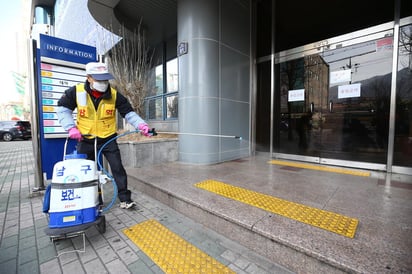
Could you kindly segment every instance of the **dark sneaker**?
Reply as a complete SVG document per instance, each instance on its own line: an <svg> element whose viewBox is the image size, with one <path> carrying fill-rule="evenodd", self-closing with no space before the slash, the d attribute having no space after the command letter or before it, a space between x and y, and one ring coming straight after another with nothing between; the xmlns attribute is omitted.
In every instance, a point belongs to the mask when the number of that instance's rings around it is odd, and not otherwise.
<svg viewBox="0 0 412 274"><path fill-rule="evenodd" d="M120 208L125 209L129 209L135 207L137 205L136 202L132 201L129 201L125 202L121 202L120 204Z"/></svg>

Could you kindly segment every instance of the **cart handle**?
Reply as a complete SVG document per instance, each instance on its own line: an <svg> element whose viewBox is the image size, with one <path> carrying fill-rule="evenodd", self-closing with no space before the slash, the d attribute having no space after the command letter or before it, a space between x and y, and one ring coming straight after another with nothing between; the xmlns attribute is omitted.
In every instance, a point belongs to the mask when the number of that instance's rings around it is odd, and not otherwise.
<svg viewBox="0 0 412 274"><path fill-rule="evenodd" d="M94 140L94 154L95 162L97 163L97 136L92 134L82 134L83 137L95 137ZM63 162L66 158L67 150L67 145L70 138L68 137L67 137L64 145ZM96 171L97 169L97 164L96 165Z"/></svg>

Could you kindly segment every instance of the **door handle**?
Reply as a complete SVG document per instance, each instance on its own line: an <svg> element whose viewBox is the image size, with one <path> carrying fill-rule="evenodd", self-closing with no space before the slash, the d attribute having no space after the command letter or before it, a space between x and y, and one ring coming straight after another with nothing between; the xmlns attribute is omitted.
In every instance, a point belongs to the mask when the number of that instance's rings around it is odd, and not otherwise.
<svg viewBox="0 0 412 274"><path fill-rule="evenodd" d="M310 112L313 113L314 111L314 105L313 101L310 105Z"/></svg>
<svg viewBox="0 0 412 274"><path fill-rule="evenodd" d="M329 112L332 112L333 110L333 103L331 99L329 102Z"/></svg>

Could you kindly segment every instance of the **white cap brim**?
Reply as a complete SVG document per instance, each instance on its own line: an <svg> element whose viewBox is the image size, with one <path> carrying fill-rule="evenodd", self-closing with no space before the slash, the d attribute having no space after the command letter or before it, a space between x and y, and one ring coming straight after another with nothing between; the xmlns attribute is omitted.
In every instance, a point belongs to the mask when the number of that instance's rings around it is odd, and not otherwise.
<svg viewBox="0 0 412 274"><path fill-rule="evenodd" d="M90 75L93 79L98 81L109 80L113 79L115 78L111 75L113 74L108 73L104 73L102 74L90 74Z"/></svg>

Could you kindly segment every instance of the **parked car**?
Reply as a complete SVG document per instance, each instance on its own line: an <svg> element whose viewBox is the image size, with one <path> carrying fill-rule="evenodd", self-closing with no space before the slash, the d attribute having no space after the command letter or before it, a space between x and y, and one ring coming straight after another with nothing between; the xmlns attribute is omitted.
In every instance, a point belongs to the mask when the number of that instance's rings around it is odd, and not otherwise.
<svg viewBox="0 0 412 274"><path fill-rule="evenodd" d="M4 141L11 141L15 139L20 139L27 140L31 138L31 125L29 121L0 121L0 139Z"/></svg>

